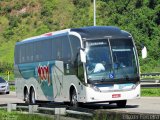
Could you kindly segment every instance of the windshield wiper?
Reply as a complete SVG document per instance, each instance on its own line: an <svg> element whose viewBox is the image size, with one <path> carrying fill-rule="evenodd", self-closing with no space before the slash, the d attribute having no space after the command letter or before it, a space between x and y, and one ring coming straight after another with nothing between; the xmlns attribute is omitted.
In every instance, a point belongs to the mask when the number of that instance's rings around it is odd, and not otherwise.
<svg viewBox="0 0 160 120"><path fill-rule="evenodd" d="M126 75L125 78L125 80L129 81L130 79L128 75Z"/></svg>
<svg viewBox="0 0 160 120"><path fill-rule="evenodd" d="M105 78L100 79L102 80L98 80L101 82L106 82L108 80Z"/></svg>

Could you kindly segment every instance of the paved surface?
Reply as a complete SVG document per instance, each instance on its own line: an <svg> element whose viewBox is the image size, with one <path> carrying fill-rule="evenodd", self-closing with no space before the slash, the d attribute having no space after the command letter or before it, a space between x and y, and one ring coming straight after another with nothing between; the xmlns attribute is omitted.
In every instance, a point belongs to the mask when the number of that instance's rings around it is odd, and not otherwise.
<svg viewBox="0 0 160 120"><path fill-rule="evenodd" d="M129 112L142 113L149 113L156 114L160 114L160 97L142 97L139 99L133 100L129 100L127 103L127 107L122 109L117 109L116 107L114 110Z"/></svg>
<svg viewBox="0 0 160 120"><path fill-rule="evenodd" d="M103 103L92 105L86 105L90 107L88 108L93 108L98 110L109 111L115 111L113 112L117 111L126 112L139 113L137 114L141 113L154 114L159 114L160 116L160 97L142 97L139 99L129 100L128 99L126 108L117 108L116 104L101 104Z"/></svg>
<svg viewBox="0 0 160 120"><path fill-rule="evenodd" d="M10 94L0 94L0 104L14 103L23 103L23 101L22 100L17 98L16 95L16 93L14 92L10 92Z"/></svg>
<svg viewBox="0 0 160 120"><path fill-rule="evenodd" d="M115 110L123 111L141 113L147 113L160 114L160 97L142 97L139 99L133 100L129 100L127 104L127 107L124 109L117 109Z"/></svg>
<svg viewBox="0 0 160 120"><path fill-rule="evenodd" d="M141 97L140 99L132 100L128 100L127 105L127 107L125 108L119 109L121 108L116 108L118 107L114 104L108 105L110 104L95 104L94 106L92 105L86 105L85 107L94 109L93 108L98 110L98 109L102 110L103 108L103 110L116 111L128 112L143 113L147 113L160 114L160 97ZM15 103L20 103L24 102L22 100L17 98L15 92L11 92L9 95L1 94L0 95L0 104Z"/></svg>

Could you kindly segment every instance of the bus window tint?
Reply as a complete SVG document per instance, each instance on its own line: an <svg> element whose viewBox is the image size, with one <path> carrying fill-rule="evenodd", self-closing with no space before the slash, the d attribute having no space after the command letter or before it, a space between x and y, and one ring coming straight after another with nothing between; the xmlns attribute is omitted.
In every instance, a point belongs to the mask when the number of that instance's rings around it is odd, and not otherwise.
<svg viewBox="0 0 160 120"><path fill-rule="evenodd" d="M52 49L51 51L52 47L51 40L46 40L41 42L42 46L41 50L42 49L43 50L41 54L43 54L42 59L44 61L50 60L52 55Z"/></svg>
<svg viewBox="0 0 160 120"><path fill-rule="evenodd" d="M26 62L33 62L33 43L28 43L30 44L26 45Z"/></svg>
<svg viewBox="0 0 160 120"><path fill-rule="evenodd" d="M20 46L20 59L21 57L20 63L25 63L25 58L26 54L25 45L21 45L23 46Z"/></svg>
<svg viewBox="0 0 160 120"><path fill-rule="evenodd" d="M42 48L41 50L42 46L42 43L40 42L35 42L34 45L34 61L37 62L41 60L42 58Z"/></svg>
<svg viewBox="0 0 160 120"><path fill-rule="evenodd" d="M107 41L102 39L102 40L87 41L86 44L86 50L85 50L87 55L86 56L87 61L85 66L86 66L87 73L88 77L88 79L93 81L96 80L102 80L104 77L107 81L108 80L110 79L110 75L113 73L112 66L112 59L110 55L110 51L109 44Z"/></svg>
<svg viewBox="0 0 160 120"><path fill-rule="evenodd" d="M52 43L52 59L57 60L61 59L62 57L62 40L59 36L58 38L53 38Z"/></svg>
<svg viewBox="0 0 160 120"><path fill-rule="evenodd" d="M135 50L131 39L124 39L118 40L120 39L116 39L114 40L110 40L112 50L113 58L115 73L117 78L125 78L126 76L130 78L135 77L137 74L137 69L134 68L137 68L135 55Z"/></svg>
<svg viewBox="0 0 160 120"><path fill-rule="evenodd" d="M70 61L71 57L71 48L68 37L66 36L65 36L61 38L62 40L62 56L63 60L65 60Z"/></svg>
<svg viewBox="0 0 160 120"><path fill-rule="evenodd" d="M73 53L72 58L74 62L76 60L78 55L77 55L79 51L80 45L80 41L78 37L71 35L69 36L70 38L71 45L72 55Z"/></svg>
<svg viewBox="0 0 160 120"><path fill-rule="evenodd" d="M20 47L18 46L19 45L15 46L15 62L14 60L15 64L19 64L20 62L20 49L19 51Z"/></svg>
<svg viewBox="0 0 160 120"><path fill-rule="evenodd" d="M72 74L77 74L77 77L81 80L79 81L84 82L84 70L82 62L80 60L79 50L80 46L80 41L78 37L71 35L69 36L70 40L72 53Z"/></svg>

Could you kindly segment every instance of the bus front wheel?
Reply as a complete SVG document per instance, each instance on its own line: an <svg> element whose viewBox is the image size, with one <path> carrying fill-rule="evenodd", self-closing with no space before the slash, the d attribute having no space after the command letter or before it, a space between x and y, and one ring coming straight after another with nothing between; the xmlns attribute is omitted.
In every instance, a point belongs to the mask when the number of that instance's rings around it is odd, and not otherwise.
<svg viewBox="0 0 160 120"><path fill-rule="evenodd" d="M117 101L116 103L119 108L125 108L126 106L127 100L120 100L122 101Z"/></svg>
<svg viewBox="0 0 160 120"><path fill-rule="evenodd" d="M71 94L70 103L71 106L78 107L78 103L76 90L74 89Z"/></svg>

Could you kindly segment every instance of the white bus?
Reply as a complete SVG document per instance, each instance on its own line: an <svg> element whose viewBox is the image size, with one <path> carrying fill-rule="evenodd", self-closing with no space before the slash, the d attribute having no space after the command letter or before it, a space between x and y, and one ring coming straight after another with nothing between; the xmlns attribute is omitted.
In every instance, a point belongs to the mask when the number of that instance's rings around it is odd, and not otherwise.
<svg viewBox="0 0 160 120"><path fill-rule="evenodd" d="M116 27L110 26L92 26L90 27L68 29L60 31L47 33L42 35L26 39L20 42L17 42L15 48L15 63L14 67L15 69L16 89L17 97L24 99L24 101L32 103L39 101L70 102L69 103L74 106L78 106L78 103L95 103L102 102L117 103L117 107L125 107L128 99L134 99L140 97L140 84L139 65L137 52L134 41L131 34Z"/></svg>

